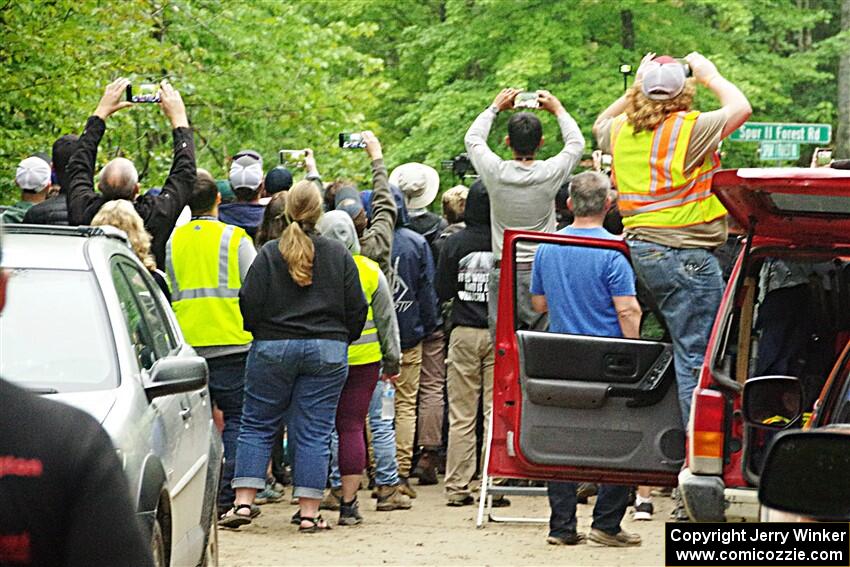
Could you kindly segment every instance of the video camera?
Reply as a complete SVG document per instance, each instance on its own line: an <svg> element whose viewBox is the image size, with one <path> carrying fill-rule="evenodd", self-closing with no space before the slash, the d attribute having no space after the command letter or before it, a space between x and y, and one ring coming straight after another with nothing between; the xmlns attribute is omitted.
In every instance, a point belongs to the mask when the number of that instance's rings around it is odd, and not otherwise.
<svg viewBox="0 0 850 567"><path fill-rule="evenodd" d="M458 177L462 179L466 178L468 176L477 176L477 173L474 168L471 161L466 153L461 153L456 156L448 160L442 160L441 165L442 169L453 172Z"/></svg>

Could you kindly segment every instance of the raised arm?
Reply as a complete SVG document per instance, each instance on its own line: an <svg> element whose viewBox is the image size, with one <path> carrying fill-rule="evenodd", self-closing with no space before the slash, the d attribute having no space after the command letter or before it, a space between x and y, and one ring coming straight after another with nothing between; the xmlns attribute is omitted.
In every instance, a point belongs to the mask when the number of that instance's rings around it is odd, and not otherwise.
<svg viewBox="0 0 850 567"><path fill-rule="evenodd" d="M79 141L77 149L71 158L67 167L67 175L69 182L66 195L70 225L88 224L97 212L103 202L103 198L95 193L93 179L98 147L105 131L107 117L119 110L133 105L123 99L129 80L120 78L108 85L93 115L89 117Z"/></svg>
<svg viewBox="0 0 850 567"><path fill-rule="evenodd" d="M491 105L477 117L468 130L465 136L464 141L468 156L477 171L495 169L503 160L488 147L487 140L493 123L498 113L512 107L514 99L520 91L518 89L504 88L496 97Z"/></svg>
<svg viewBox="0 0 850 567"><path fill-rule="evenodd" d="M389 273L393 236L398 211L389 186L387 171L384 164L381 144L375 135L369 131L362 133L366 146L366 150L371 160L373 185L372 204L372 215L370 227L366 230L360 240L362 254L378 262L385 275Z"/></svg>
<svg viewBox="0 0 850 567"><path fill-rule="evenodd" d="M720 137L725 138L741 126L752 115L752 109L748 100L739 88L722 76L712 62L698 52L693 52L685 58L695 79L701 84L710 90L717 96L726 115L727 120Z"/></svg>
<svg viewBox="0 0 850 567"><path fill-rule="evenodd" d="M554 167L563 173L565 179L580 160L585 146L585 140L577 124L556 97L547 91L538 91L538 99L540 107L554 115L557 119L564 144L563 148L559 153L545 161L548 167Z"/></svg>
<svg viewBox="0 0 850 567"><path fill-rule="evenodd" d="M180 93L164 80L161 84L161 100L160 104L163 112L168 118L172 126L173 144L173 160L169 174L164 183L161 193L157 197L157 209L165 218L165 223L173 226L191 196L197 176L197 171L193 133L189 125L185 107Z"/></svg>

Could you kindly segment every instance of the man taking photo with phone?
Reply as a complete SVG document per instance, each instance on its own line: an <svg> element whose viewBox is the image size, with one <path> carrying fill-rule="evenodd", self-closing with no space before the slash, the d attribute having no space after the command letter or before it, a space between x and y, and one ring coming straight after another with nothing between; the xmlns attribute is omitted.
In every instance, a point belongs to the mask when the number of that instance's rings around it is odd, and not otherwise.
<svg viewBox="0 0 850 567"><path fill-rule="evenodd" d="M506 87L497 95L492 104L477 117L465 135L465 145L470 159L489 193L491 208L492 245L495 267L489 279L488 321L491 333L495 333L500 268L504 230L513 229L554 232L556 228L555 195L581 157L585 142L577 124L554 95L544 90L537 91L538 106L557 117L564 146L558 154L546 160L537 160L535 155L544 142L541 121L533 114L525 111L515 114L509 118L505 142L514 156L511 160L503 160L487 146L487 138L498 114L514 107L514 102L520 90ZM522 327L536 329L544 327L546 322L545 316L533 311L529 293L531 268L536 248L533 244L519 243L517 251L516 263L517 277L517 317Z"/></svg>

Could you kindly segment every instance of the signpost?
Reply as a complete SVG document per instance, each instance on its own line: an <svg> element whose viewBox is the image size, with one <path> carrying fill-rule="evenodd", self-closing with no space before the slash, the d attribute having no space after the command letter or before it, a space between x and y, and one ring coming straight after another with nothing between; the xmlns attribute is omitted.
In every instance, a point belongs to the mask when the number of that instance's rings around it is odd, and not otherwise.
<svg viewBox="0 0 850 567"><path fill-rule="evenodd" d="M799 144L791 143L767 141L768 142L761 142L759 146L759 159L767 161L789 161L799 159L800 155L800 149Z"/></svg>
<svg viewBox="0 0 850 567"><path fill-rule="evenodd" d="M746 122L729 136L729 141L752 142L781 142L801 144L814 144L825 145L831 142L831 124L805 124Z"/></svg>
<svg viewBox="0 0 850 567"><path fill-rule="evenodd" d="M831 141L832 130L830 124L802 123L776 123L746 122L729 136L729 140L735 142L759 142L759 159L765 161L794 161L800 158L800 144L828 145Z"/></svg>

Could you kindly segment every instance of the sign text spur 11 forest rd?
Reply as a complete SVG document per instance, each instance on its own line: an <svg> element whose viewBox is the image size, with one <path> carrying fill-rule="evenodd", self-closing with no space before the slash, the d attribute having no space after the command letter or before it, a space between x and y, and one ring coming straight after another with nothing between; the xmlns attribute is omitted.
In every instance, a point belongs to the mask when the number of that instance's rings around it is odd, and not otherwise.
<svg viewBox="0 0 850 567"><path fill-rule="evenodd" d="M729 136L729 140L741 142L781 142L803 144L828 144L831 140L831 125L825 124L766 123L754 122L746 122Z"/></svg>

